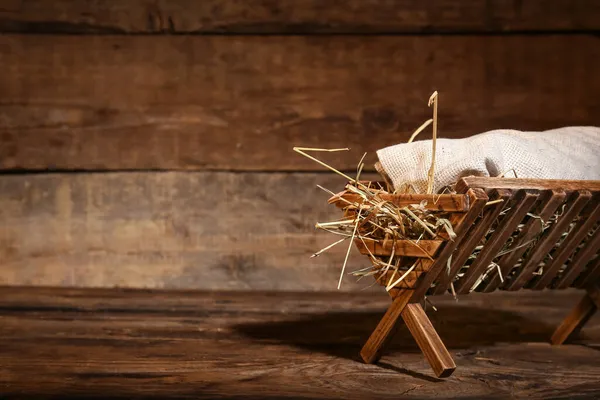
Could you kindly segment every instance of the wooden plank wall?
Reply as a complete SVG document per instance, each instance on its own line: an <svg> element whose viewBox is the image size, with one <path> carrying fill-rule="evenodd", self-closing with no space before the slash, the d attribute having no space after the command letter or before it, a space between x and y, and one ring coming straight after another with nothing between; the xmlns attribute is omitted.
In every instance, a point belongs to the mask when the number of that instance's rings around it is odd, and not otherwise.
<svg viewBox="0 0 600 400"><path fill-rule="evenodd" d="M440 137L458 138L497 128L540 130L569 125L599 125L600 108L598 65L600 58L600 3L593 0L556 1L478 0L468 2L404 0L250 0L178 0L30 1L8 0L0 2L0 284L153 287L219 289L334 290L345 249L340 248L313 260L308 256L334 239L314 232L313 223L337 216L325 203L327 196L314 187L318 183L338 191L344 182L290 151L293 146L352 147L352 152L334 154L328 159L342 170L353 170L363 151L369 151L368 166L372 172L373 150L406 140L412 131L431 114L425 103L432 90L440 91ZM350 277L342 289L359 291L369 283L355 284ZM350 269L366 265L359 256L351 258Z"/></svg>

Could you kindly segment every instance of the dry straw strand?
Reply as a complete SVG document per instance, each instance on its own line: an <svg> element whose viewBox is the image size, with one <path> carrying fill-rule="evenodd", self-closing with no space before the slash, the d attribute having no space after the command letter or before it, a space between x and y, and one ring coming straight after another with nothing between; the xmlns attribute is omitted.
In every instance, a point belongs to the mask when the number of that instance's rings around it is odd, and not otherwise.
<svg viewBox="0 0 600 400"><path fill-rule="evenodd" d="M433 119L429 119L426 121L418 128L414 132L409 139L407 143L411 143L419 134L433 122Z"/></svg>
<svg viewBox="0 0 600 400"><path fill-rule="evenodd" d="M307 151L330 152L344 151L348 151L350 148L330 149L309 148L303 147L294 147L293 150L298 153L312 160L329 169L339 175L352 182L355 182L355 180L347 175L334 168L320 160L304 152Z"/></svg>
<svg viewBox="0 0 600 400"><path fill-rule="evenodd" d="M434 181L435 167L436 145L437 138L438 112L438 108L439 96L437 91L433 91L435 92L430 96L428 103L429 108L433 105L433 127L432 150L432 156L431 165L428 174L427 194L433 193Z"/></svg>

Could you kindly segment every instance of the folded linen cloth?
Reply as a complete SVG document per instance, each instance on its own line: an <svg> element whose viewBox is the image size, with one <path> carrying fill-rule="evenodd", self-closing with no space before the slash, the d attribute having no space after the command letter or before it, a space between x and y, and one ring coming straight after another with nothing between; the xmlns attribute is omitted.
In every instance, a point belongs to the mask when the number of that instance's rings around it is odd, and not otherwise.
<svg viewBox="0 0 600 400"><path fill-rule="evenodd" d="M581 180L600 180L600 127L585 127L575 126L537 132L510 130L503 129L490 131L462 139L449 139L437 138L435 167L434 193L466 176L480 176L493 177L506 173L505 177L531 178ZM425 193L427 186L427 175L431 164L432 140L426 140L395 145L378 150L379 167L390 179L395 189L412 185L418 193Z"/></svg>

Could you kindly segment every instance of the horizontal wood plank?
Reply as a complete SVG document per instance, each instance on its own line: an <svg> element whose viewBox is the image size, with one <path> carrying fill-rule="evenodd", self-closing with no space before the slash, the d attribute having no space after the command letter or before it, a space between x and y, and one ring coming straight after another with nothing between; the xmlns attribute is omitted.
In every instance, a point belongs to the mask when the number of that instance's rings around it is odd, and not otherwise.
<svg viewBox="0 0 600 400"><path fill-rule="evenodd" d="M0 176L0 284L102 287L133 287L197 289L332 290L336 288L348 243L341 244L315 258L309 258L313 253L338 240L338 236L315 230L314 224L340 218L341 211L327 203L328 194L316 188L317 183L334 190L345 186L344 180L333 175L292 173L259 174L166 172L162 173L101 173L10 175ZM353 249L346 271L350 272L368 265L368 259ZM373 283L373 279L356 283L356 277L345 276L342 290L361 290Z"/></svg>
<svg viewBox="0 0 600 400"><path fill-rule="evenodd" d="M600 30L600 6L594 0L572 0L568 2L535 0L520 2L497 0L476 0L465 2L442 0L427 2L416 0L358 0L340 1L302 0L254 0L248 1L226 0L155 0L130 0L126 1L108 0L90 2L67 0L30 0L26 1L10 1L0 9L0 32L64 33L243 33L421 33L469 32L478 33L527 31L563 31Z"/></svg>
<svg viewBox="0 0 600 400"><path fill-rule="evenodd" d="M338 169L354 170L364 151L368 151L367 168L373 166L375 150L407 140L415 128L432 115L426 100L434 90L440 91L439 137L458 138L497 128L543 130L568 125L595 125L600 114L600 79L581 79L594 76L600 53L600 38L591 35L473 36L181 36L102 36L0 35L0 62L2 66L0 112L0 170L118 170L141 169L291 171L296 170L324 170L321 166L291 151L293 146L336 148L348 146L351 150L321 156Z"/></svg>
<svg viewBox="0 0 600 400"><path fill-rule="evenodd" d="M472 177L461 178L457 185L457 189L471 187L475 188L496 189L508 189L517 190L521 189L540 190L562 190L568 192L578 190L587 190L591 192L596 192L600 191L600 181L584 180L560 180L552 179L506 178Z"/></svg>
<svg viewBox="0 0 600 400"><path fill-rule="evenodd" d="M399 207L422 206L424 209L436 211L448 211L467 212L469 204L468 197L463 194L409 194L395 195L383 192L378 194L378 198L392 203ZM347 191L343 191L333 196L327 201L331 204L335 204L338 208L346 208L352 203L363 203L362 197L358 194Z"/></svg>
<svg viewBox="0 0 600 400"><path fill-rule="evenodd" d="M367 255L371 254L379 256L384 256L392 254L392 248L394 248L394 255L409 257L434 258L440 247L444 242L441 240L422 240L418 241L408 240L399 240L392 242L391 240L383 243L368 240L362 241L355 238L355 245L358 247L361 254Z"/></svg>
<svg viewBox="0 0 600 400"><path fill-rule="evenodd" d="M583 294L579 291L494 293L465 296L457 303L450 296L432 299L439 311L429 313L432 323L447 346L458 367L451 379L436 380L407 329L402 323L379 365L367 365L357 361L361 346L377 324L390 300L386 294L344 293L195 292L140 290L98 290L0 287L0 380L2 396L8 398L136 398L221 399L242 398L397 399L405 392L418 399L460 398L569 398L575 393L580 397L597 398L600 369L596 347L600 336L600 319L592 318L584 329L582 337L586 346L574 345L555 348L546 343L553 329Z"/></svg>

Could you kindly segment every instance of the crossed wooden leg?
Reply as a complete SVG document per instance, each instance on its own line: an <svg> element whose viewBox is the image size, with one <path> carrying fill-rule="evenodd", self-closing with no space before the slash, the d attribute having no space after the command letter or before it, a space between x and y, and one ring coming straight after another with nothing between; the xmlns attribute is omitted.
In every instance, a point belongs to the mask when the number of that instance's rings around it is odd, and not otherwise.
<svg viewBox="0 0 600 400"><path fill-rule="evenodd" d="M552 345L558 345L562 344L574 333L580 330L600 307L600 288L596 285L592 285L587 290L587 292L578 304L562 322L552 336L551 341Z"/></svg>
<svg viewBox="0 0 600 400"><path fill-rule="evenodd" d="M397 295L374 331L365 344L360 353L366 364L374 363L378 361L385 347L395 332L398 319L401 316L415 340L431 366L437 377L449 377L456 368L454 361L435 330L420 304L409 302L413 293L411 290L404 290Z"/></svg>

